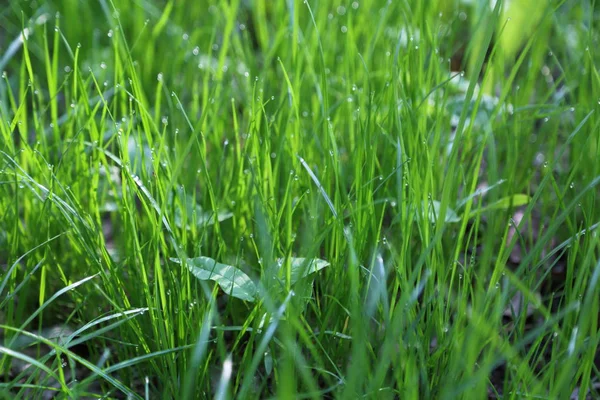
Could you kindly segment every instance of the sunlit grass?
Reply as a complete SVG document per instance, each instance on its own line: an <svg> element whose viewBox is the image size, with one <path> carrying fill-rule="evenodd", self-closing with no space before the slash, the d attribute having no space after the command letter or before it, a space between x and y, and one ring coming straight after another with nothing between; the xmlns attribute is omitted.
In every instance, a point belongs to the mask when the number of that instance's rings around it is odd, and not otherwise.
<svg viewBox="0 0 600 400"><path fill-rule="evenodd" d="M4 398L78 397L185 398L567 398L599 395L600 248L596 230L600 217L596 203L600 174L597 6L587 1L550 2L519 31L506 17L528 21L516 8L476 6L459 1L230 1L83 1L67 0L37 4L14 1L0 13L0 67L0 276L1 390Z"/></svg>

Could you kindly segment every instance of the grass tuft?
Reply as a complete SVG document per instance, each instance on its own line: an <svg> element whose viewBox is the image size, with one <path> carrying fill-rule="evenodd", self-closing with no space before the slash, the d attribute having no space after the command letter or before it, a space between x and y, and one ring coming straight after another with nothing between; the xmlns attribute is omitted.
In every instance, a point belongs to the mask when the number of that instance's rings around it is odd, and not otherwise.
<svg viewBox="0 0 600 400"><path fill-rule="evenodd" d="M126 0L24 2L9 0L0 17L0 398L277 398L288 399L349 398L511 398L584 399L600 397L600 256L598 196L600 192L600 105L599 10L595 1L461 1L256 1Z"/></svg>

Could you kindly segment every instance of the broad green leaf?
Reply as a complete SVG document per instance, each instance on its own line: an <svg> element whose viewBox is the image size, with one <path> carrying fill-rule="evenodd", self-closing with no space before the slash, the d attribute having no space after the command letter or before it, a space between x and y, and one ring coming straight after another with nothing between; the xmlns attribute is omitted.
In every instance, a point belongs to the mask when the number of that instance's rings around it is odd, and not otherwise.
<svg viewBox="0 0 600 400"><path fill-rule="evenodd" d="M220 263L213 259L208 257L201 256L194 258L190 258L186 260L186 264L191 273L197 278L201 280L211 280L217 283L225 293L245 301L254 301L257 290L255 283L241 270L232 266ZM176 258L171 258L171 261L181 264L181 260Z"/></svg>
<svg viewBox="0 0 600 400"><path fill-rule="evenodd" d="M469 218L472 218L481 213L492 210L496 210L507 209L511 207L517 207L525 205L529 203L530 197L526 195L522 194L515 194L517 195L508 196L500 199L495 202L480 209L474 210L469 214Z"/></svg>
<svg viewBox="0 0 600 400"><path fill-rule="evenodd" d="M431 200L428 209L428 219L432 222L436 222L440 214L441 208L441 203L436 200ZM446 209L446 214L444 220L447 223L453 223L460 222L461 219L455 211L448 206ZM424 216L427 206L427 202L422 202L421 209L421 216Z"/></svg>
<svg viewBox="0 0 600 400"><path fill-rule="evenodd" d="M515 56L519 50L531 37L535 32L550 3L549 0L520 0L516 1L505 1L503 5L503 10L500 23L509 22L504 24L498 40L506 58L509 59Z"/></svg>
<svg viewBox="0 0 600 400"><path fill-rule="evenodd" d="M267 376L270 376L273 369L273 358L271 352L267 350L264 355L264 366L266 373Z"/></svg>
<svg viewBox="0 0 600 400"><path fill-rule="evenodd" d="M151 149L146 142L138 142L134 136L130 136L127 145L129 156L129 161L131 169L135 175L142 176L144 173L151 174L153 170L152 160L153 156Z"/></svg>
<svg viewBox="0 0 600 400"><path fill-rule="evenodd" d="M182 228L184 224L183 219L183 210L184 208L187 221L186 228L190 229L190 222L196 221L196 226L201 227L212 225L217 221L221 222L230 218L234 215L230 212L226 211L219 212L215 217L215 213L211 211L204 211L202 207L196 203L192 197L188 195L179 197L179 202L175 201L177 198L171 194L168 198L168 202L169 206L175 205L174 208L174 222L177 227Z"/></svg>
<svg viewBox="0 0 600 400"><path fill-rule="evenodd" d="M478 189L474 192L468 196L461 200L456 204L456 208L459 209L464 206L467 202L474 198L478 196L483 197L488 192L498 186L502 184L507 181L504 179L500 179L499 181L494 184L493 185Z"/></svg>
<svg viewBox="0 0 600 400"><path fill-rule="evenodd" d="M296 258L291 258L291 285L293 285L299 280L330 265L330 263L324 260L318 259Z"/></svg>
<svg viewBox="0 0 600 400"><path fill-rule="evenodd" d="M216 220L214 212L204 212L200 206L196 206L197 210L195 218L196 224L199 227L214 225L215 221L221 222L231 218L234 215L230 212L218 212ZM180 228L183 227L183 219L182 214L179 208L175 208L175 217L174 221L176 226ZM192 222L194 217L193 218L192 214L188 214L187 219ZM191 228L189 222L186 226L187 229Z"/></svg>

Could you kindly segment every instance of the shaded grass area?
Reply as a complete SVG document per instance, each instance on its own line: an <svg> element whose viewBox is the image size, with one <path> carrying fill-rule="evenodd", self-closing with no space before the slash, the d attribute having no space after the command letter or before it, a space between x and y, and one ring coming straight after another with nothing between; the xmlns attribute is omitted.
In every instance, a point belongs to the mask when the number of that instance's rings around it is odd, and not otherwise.
<svg viewBox="0 0 600 400"><path fill-rule="evenodd" d="M600 394L599 345L600 270L597 197L600 178L598 40L598 10L594 1L540 2L534 14L524 0L509 8L450 1L269 2L265 1L67 1L41 3L12 1L1 13L0 152L0 391L4 398L210 398L595 398Z"/></svg>

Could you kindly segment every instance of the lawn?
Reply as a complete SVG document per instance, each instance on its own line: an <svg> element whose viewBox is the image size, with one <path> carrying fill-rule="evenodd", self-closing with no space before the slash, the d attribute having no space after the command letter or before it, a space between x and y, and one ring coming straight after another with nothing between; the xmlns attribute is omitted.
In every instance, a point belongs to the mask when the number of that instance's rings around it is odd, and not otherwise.
<svg viewBox="0 0 600 400"><path fill-rule="evenodd" d="M393 0L88 0L5 0L0 15L0 399L233 399L600 399L600 207L600 7L595 0Z"/></svg>

